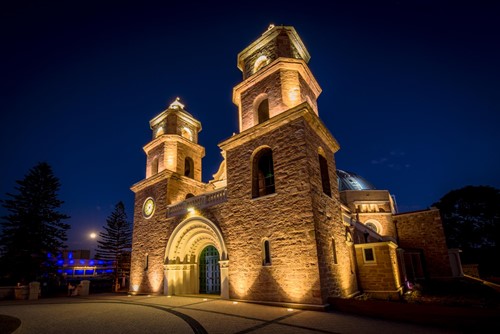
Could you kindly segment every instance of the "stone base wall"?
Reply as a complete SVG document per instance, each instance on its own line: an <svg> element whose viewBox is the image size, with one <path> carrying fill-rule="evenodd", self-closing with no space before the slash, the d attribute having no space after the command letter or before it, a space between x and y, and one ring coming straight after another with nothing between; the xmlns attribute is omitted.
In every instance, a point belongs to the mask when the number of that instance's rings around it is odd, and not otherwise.
<svg viewBox="0 0 500 334"><path fill-rule="evenodd" d="M425 270L429 278L441 278L452 277L451 266L444 232L439 210L434 209L428 210L395 215L394 220L397 230L399 246L404 249L422 249L425 259L426 266Z"/></svg>
<svg viewBox="0 0 500 334"><path fill-rule="evenodd" d="M356 259L358 266L358 274L359 284L363 292L369 294L372 298L392 299L397 298L401 295L403 287L401 281L397 264L397 260L396 247L398 246L391 242L382 242L380 243L371 243L355 245L356 253ZM368 261L364 256L364 252L366 248L373 249L374 261Z"/></svg>

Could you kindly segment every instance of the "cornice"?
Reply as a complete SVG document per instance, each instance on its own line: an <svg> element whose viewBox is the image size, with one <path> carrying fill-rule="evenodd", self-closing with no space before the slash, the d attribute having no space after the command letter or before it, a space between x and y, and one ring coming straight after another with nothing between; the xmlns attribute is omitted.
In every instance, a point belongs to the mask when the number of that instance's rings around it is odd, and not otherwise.
<svg viewBox="0 0 500 334"><path fill-rule="evenodd" d="M244 61L248 56L248 55L256 52L257 50L270 42L280 34L282 30L285 30L290 39L302 58L307 62L311 59L310 55L300 37L296 31L292 26L274 26L267 30L258 38L243 50L237 55L237 67L243 72L243 67Z"/></svg>
<svg viewBox="0 0 500 334"><path fill-rule="evenodd" d="M190 146L190 148L197 151L204 156L205 151L204 147L185 138L177 134L162 134L148 143L143 148L143 149L147 155L150 150L156 147L162 143L176 143L181 142L186 145Z"/></svg>
<svg viewBox="0 0 500 334"><path fill-rule="evenodd" d="M173 172L169 170L163 170L163 171L148 178L142 180L134 184L130 189L135 193L139 192L145 188L150 186L158 182L169 178L175 172Z"/></svg>
<svg viewBox="0 0 500 334"><path fill-rule="evenodd" d="M235 147L266 134L302 117L322 139L328 146L330 150L334 153L338 151L340 147L337 141L331 134L323 123L314 112L307 102L305 102L297 106L277 115L262 123L236 134L222 142L218 145L222 150L227 151Z"/></svg>
<svg viewBox="0 0 500 334"><path fill-rule="evenodd" d="M269 76L278 71L285 70L292 70L298 72L311 88L316 98L321 94L322 90L306 63L303 59L286 58L280 57L264 68L240 83L233 88L233 103L239 106L241 92L245 91Z"/></svg>

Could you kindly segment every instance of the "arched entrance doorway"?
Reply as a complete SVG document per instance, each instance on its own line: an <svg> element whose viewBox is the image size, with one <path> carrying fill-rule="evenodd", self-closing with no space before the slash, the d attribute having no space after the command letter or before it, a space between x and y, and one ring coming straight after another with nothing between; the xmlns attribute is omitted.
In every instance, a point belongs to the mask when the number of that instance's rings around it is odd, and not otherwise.
<svg viewBox="0 0 500 334"><path fill-rule="evenodd" d="M229 295L227 250L220 230L214 223L203 217L191 217L180 223L173 231L168 241L165 253L164 269L164 294L170 295L208 293L220 293L221 298L228 299Z"/></svg>
<svg viewBox="0 0 500 334"><path fill-rule="evenodd" d="M217 250L214 246L211 245L204 248L200 256L199 266L200 280L199 287L200 293L207 294L220 294L220 273L219 258L219 254Z"/></svg>

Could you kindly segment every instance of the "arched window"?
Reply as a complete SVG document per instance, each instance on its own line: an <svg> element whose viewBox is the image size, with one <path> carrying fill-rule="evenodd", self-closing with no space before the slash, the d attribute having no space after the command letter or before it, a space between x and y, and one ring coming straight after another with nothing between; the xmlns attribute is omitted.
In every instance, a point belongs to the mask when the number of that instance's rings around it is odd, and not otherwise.
<svg viewBox="0 0 500 334"><path fill-rule="evenodd" d="M271 260L270 245L270 241L265 239L262 245L262 264L263 266L267 266L271 265Z"/></svg>
<svg viewBox="0 0 500 334"><path fill-rule="evenodd" d="M164 134L164 130L163 126L162 126L158 127L158 128L156 132L155 137L157 137L163 134Z"/></svg>
<svg viewBox="0 0 500 334"><path fill-rule="evenodd" d="M185 163L184 176L192 178L194 177L194 165L193 161L190 157L186 157L185 159Z"/></svg>
<svg viewBox="0 0 500 334"><path fill-rule="evenodd" d="M152 176L158 173L158 158L156 157L152 160L151 165L151 176Z"/></svg>
<svg viewBox="0 0 500 334"><path fill-rule="evenodd" d="M328 167L328 163L324 155L324 153L322 154L323 149L322 151L321 147L318 154L319 161L321 178L323 193L324 193L329 196L331 196L331 189L329 177Z"/></svg>
<svg viewBox="0 0 500 334"><path fill-rule="evenodd" d="M185 127L181 129L181 136L189 140L193 141L193 135L191 130Z"/></svg>
<svg viewBox="0 0 500 334"><path fill-rule="evenodd" d="M186 194L185 199L187 199L195 196L191 193L187 193L189 194Z"/></svg>
<svg viewBox="0 0 500 334"><path fill-rule="evenodd" d="M379 234L383 233L382 232L382 226L377 220L373 219L370 219L364 222L365 226L371 229Z"/></svg>
<svg viewBox="0 0 500 334"><path fill-rule="evenodd" d="M259 105L257 111L258 120L258 124L262 123L268 120L269 118L269 101L266 97L266 99L262 100Z"/></svg>
<svg viewBox="0 0 500 334"><path fill-rule="evenodd" d="M255 154L252 163L252 197L255 198L266 195L271 194L275 192L274 173L272 151L270 148L263 148Z"/></svg>
<svg viewBox="0 0 500 334"><path fill-rule="evenodd" d="M254 66L253 73L255 73L266 65L267 65L269 61L267 57L264 55L262 55L255 61Z"/></svg>

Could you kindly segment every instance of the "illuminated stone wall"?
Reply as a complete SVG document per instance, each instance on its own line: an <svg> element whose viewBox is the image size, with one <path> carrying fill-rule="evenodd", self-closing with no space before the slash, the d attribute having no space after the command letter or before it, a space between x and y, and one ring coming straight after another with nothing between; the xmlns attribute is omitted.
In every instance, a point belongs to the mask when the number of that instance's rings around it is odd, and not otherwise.
<svg viewBox="0 0 500 334"><path fill-rule="evenodd" d="M263 55L267 58L269 63L270 63L280 57L283 57L299 59L300 58L299 53L296 48L290 40L286 32L284 30L280 33L281 34L270 40L265 44L263 43L258 46L248 57L244 59L243 72L244 80L254 74L254 65L257 59Z"/></svg>
<svg viewBox="0 0 500 334"><path fill-rule="evenodd" d="M395 215L394 220L396 224L399 238L399 246L403 248L414 248L423 250L428 275L432 278L448 278L452 276L450 262L443 228L439 210L434 209Z"/></svg>
<svg viewBox="0 0 500 334"><path fill-rule="evenodd" d="M297 302L317 304L321 303L319 274L315 241L315 229L313 221L312 203L310 195L309 171L305 160L307 148L304 139L304 122L296 121L266 135L258 137L233 149L226 151L227 163L228 201L226 207L228 211L222 224L230 258L229 272L230 282L230 293L233 298L288 302ZM265 144L273 150L273 154L276 194L252 199L252 185L251 156L253 151ZM262 266L262 243L265 238L271 242L272 266Z"/></svg>
<svg viewBox="0 0 500 334"><path fill-rule="evenodd" d="M163 259L168 235L172 228L167 222L166 218L167 202L167 194L168 178L157 179L156 182L136 192L134 211L134 227L132 245L131 265L130 292L163 294ZM142 209L144 201L149 197L154 198L157 204L154 214L150 219L143 218ZM147 270L145 270L146 264L146 255L148 258Z"/></svg>
<svg viewBox="0 0 500 334"><path fill-rule="evenodd" d="M340 198L349 208L352 213L357 213L358 220L362 223L364 223L370 220L374 220L381 224L382 230L380 234L384 236L390 236L396 239L396 230L392 218L393 217L389 191L385 190L347 190L340 192ZM375 207L374 211L369 209Z"/></svg>
<svg viewBox="0 0 500 334"><path fill-rule="evenodd" d="M231 297L244 299L318 304L325 303L327 295L344 296L355 290L355 275L349 271L348 247L345 242L345 231L341 221L333 156L326 145L304 119L299 118L270 132L254 138L226 151L228 195L228 201L224 207L220 224L226 240L230 257L229 272ZM269 146L273 152L276 194L252 199L251 157L253 152L261 146ZM320 145L328 153L330 177L333 199L322 193L318 154ZM262 243L267 238L271 243L272 266L262 266ZM334 265L332 259L331 238L336 237L339 264Z"/></svg>
<svg viewBox="0 0 500 334"><path fill-rule="evenodd" d="M241 95L242 122L243 126L242 129L247 129L257 124L257 120L255 114L255 108L259 106L254 106L254 102L259 95L266 91L269 103L269 116L271 117L275 116L277 110L281 110L279 111L285 110L286 106L282 101L281 92L279 89L269 89L272 88L280 87L280 76L279 72L275 72L264 79L253 85L251 89L244 91Z"/></svg>
<svg viewBox="0 0 500 334"><path fill-rule="evenodd" d="M360 288L372 297L385 299L388 298L398 299L402 290L402 284L398 269L396 249L397 245L391 242L382 242L378 243L368 243L355 245L356 251L356 259L358 266L358 273ZM363 254L365 248L371 248L374 252L374 262L369 262L365 261Z"/></svg>

